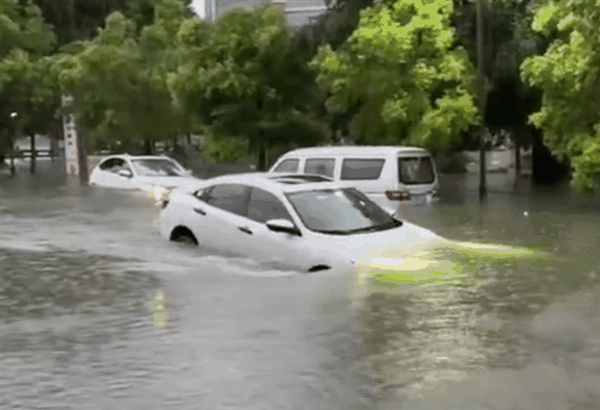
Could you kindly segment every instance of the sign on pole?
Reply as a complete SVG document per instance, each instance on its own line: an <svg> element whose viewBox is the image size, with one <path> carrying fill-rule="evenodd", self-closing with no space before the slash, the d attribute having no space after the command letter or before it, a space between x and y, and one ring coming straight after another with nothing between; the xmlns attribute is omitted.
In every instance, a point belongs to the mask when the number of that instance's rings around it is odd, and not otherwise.
<svg viewBox="0 0 600 410"><path fill-rule="evenodd" d="M63 121L65 142L64 147L65 147L66 171L68 176L78 177L80 175L79 162L78 134L75 121L73 114L70 114L63 116ZM62 106L67 107L73 103L73 97L69 95L62 95Z"/></svg>

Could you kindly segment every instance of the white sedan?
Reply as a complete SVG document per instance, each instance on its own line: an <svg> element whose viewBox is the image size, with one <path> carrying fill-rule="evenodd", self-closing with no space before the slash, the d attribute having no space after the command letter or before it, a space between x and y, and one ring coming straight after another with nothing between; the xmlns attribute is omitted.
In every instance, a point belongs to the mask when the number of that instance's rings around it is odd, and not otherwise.
<svg viewBox="0 0 600 410"><path fill-rule="evenodd" d="M90 185L100 187L135 190L142 189L157 200L163 198L171 189L188 185L200 180L192 176L191 171L187 170L176 161L166 156L146 156L114 155L105 158L94 168L90 176Z"/></svg>
<svg viewBox="0 0 600 410"><path fill-rule="evenodd" d="M401 247L422 240L440 239L435 233L407 222L396 219L355 188L344 188L319 175L252 173L223 176L202 181L194 188L179 189L170 194L170 200L164 202L160 218L161 236L173 241L185 241L218 251L248 257L261 262L275 262L288 268L308 272L337 268L351 267L361 252L374 247L384 247L398 243Z"/></svg>

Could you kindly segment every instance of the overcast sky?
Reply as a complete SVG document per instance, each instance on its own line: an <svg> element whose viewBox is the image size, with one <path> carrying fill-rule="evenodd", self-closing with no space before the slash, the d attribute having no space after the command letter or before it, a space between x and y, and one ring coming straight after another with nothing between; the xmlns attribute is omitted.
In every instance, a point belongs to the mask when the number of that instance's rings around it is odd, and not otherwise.
<svg viewBox="0 0 600 410"><path fill-rule="evenodd" d="M197 15L201 18L205 18L205 0L193 0L191 4L192 7Z"/></svg>

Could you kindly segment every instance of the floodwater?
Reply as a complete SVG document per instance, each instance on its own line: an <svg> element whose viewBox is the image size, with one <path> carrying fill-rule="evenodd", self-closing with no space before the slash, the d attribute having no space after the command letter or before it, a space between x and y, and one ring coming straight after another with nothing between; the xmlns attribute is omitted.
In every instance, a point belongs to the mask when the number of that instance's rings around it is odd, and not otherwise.
<svg viewBox="0 0 600 410"><path fill-rule="evenodd" d="M193 247L165 242L157 233L157 207L143 196L106 190L53 186L18 179L1 181L0 380L0 409L17 409L173 409L297 410L412 409L600 409L600 213L551 195L490 194L488 204L478 205L472 191L448 193L437 205L404 207L401 217L427 227L448 238L536 247L549 251L552 261L491 265L481 269L474 283L420 287L398 294L372 293L358 301L349 297L348 272L295 273L257 265L248 260L208 254ZM154 327L152 297L159 289L172 299L173 321L169 328Z"/></svg>

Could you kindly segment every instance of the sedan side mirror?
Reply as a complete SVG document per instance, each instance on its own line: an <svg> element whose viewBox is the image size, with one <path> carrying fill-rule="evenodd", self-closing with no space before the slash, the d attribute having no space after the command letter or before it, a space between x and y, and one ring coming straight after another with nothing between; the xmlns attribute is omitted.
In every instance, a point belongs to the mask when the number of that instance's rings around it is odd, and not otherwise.
<svg viewBox="0 0 600 410"><path fill-rule="evenodd" d="M294 223L286 219L273 219L266 222L267 227L272 231L277 232L282 232L294 235L301 236L301 232L298 229L294 224Z"/></svg>
<svg viewBox="0 0 600 410"><path fill-rule="evenodd" d="M133 175L131 171L126 169L122 170L121 169L118 173L119 176L126 178L131 178Z"/></svg>

